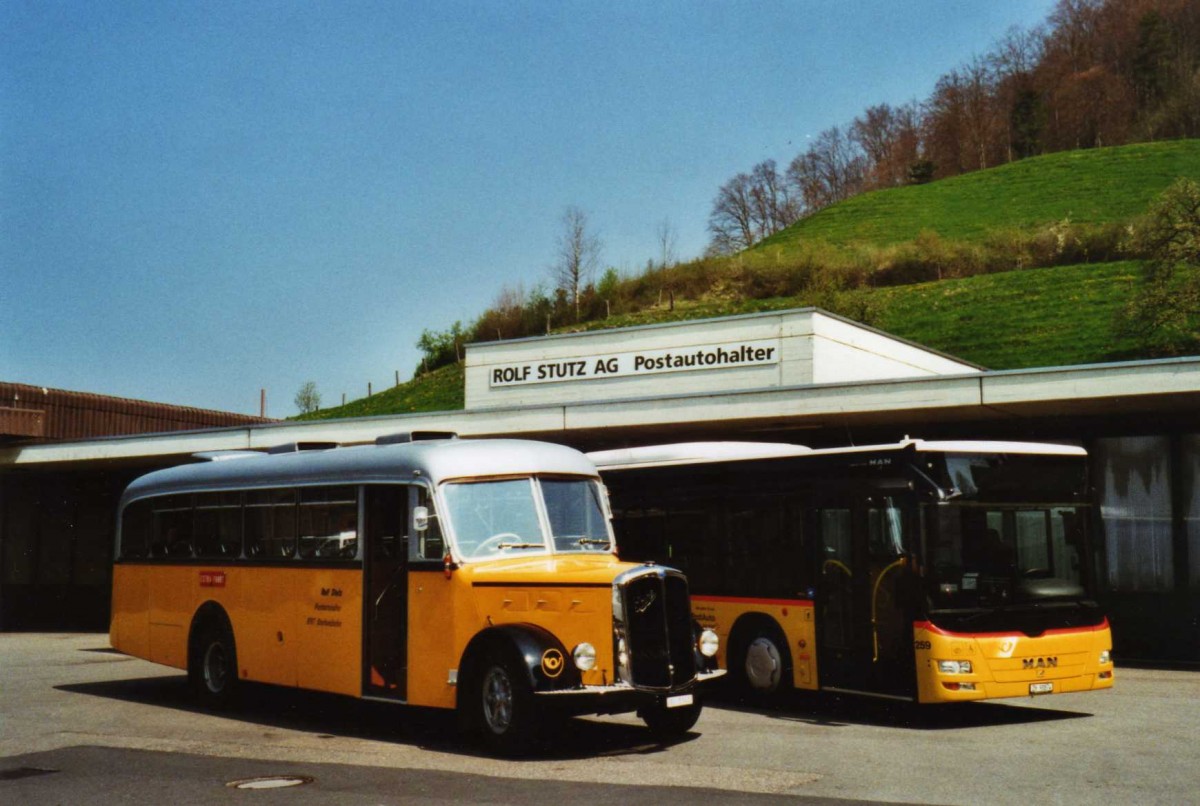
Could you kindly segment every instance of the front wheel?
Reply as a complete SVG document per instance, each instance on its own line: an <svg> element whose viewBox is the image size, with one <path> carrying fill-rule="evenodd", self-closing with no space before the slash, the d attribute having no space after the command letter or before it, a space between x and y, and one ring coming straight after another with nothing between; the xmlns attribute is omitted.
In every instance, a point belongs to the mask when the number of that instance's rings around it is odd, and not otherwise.
<svg viewBox="0 0 1200 806"><path fill-rule="evenodd" d="M210 623L200 628L190 654L188 667L189 681L196 696L208 707L224 707L232 702L236 693L238 678L235 642L231 631L226 625Z"/></svg>
<svg viewBox="0 0 1200 806"><path fill-rule="evenodd" d="M488 652L477 667L460 706L465 709L464 722L491 752L500 755L521 755L527 752L532 744L537 723L531 685L527 674L505 655L495 650Z"/></svg>
<svg viewBox="0 0 1200 806"><path fill-rule="evenodd" d="M668 740L680 737L691 729L697 723L702 711L702 704L697 696L691 705L669 708L662 702L658 702L639 711L639 715L655 737L661 740Z"/></svg>
<svg viewBox="0 0 1200 806"><path fill-rule="evenodd" d="M767 625L759 625L746 632L742 632L733 646L729 659L730 678L742 695L756 701L771 701L792 686L791 665L786 642L780 630Z"/></svg>

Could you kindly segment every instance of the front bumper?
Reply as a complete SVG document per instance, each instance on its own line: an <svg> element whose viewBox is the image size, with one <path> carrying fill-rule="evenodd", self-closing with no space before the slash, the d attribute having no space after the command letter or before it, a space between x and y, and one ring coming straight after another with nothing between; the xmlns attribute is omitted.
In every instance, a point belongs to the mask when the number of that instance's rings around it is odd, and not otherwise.
<svg viewBox="0 0 1200 806"><path fill-rule="evenodd" d="M726 674L725 669L697 673L693 681L684 686L667 691L637 689L625 683L602 686L584 686L577 688L534 692L539 703L568 714L613 714L634 711L653 702L681 695L699 695L699 688Z"/></svg>

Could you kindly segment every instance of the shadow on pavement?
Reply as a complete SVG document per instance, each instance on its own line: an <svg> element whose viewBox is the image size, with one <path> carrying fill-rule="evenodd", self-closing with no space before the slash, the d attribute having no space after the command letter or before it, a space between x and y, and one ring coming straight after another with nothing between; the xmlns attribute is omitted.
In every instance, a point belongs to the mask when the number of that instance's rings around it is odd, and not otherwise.
<svg viewBox="0 0 1200 806"><path fill-rule="evenodd" d="M1091 717L1091 713L1005 704L996 702L925 705L859 696L818 692L796 691L781 696L771 703L751 703L723 691L706 701L706 707L760 714L767 718L833 727L864 725L920 730L943 730L1026 724Z"/></svg>
<svg viewBox="0 0 1200 806"><path fill-rule="evenodd" d="M348 737L406 744L429 750L472 756L487 755L458 731L455 714L451 711L356 699L339 695L260 684L242 683L238 704L220 712L208 711L193 700L184 675L61 685L58 690L171 709L189 713L202 713L278 729L316 734L321 740ZM570 719L546 721L546 732L525 760L560 760L656 753L699 737L693 732L668 743L654 740L643 725L601 721Z"/></svg>

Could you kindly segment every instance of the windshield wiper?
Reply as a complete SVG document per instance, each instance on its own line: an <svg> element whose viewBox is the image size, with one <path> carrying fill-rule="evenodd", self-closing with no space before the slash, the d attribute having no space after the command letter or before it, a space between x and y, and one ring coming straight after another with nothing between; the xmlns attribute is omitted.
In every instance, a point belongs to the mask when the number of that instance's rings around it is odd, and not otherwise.
<svg viewBox="0 0 1200 806"><path fill-rule="evenodd" d="M540 543L519 542L517 543L501 543L496 547L499 549L516 549L539 548L545 548L544 544Z"/></svg>
<svg viewBox="0 0 1200 806"><path fill-rule="evenodd" d="M607 539L600 539L584 537L580 537L578 540L578 545L600 545L607 546L611 545L611 540Z"/></svg>

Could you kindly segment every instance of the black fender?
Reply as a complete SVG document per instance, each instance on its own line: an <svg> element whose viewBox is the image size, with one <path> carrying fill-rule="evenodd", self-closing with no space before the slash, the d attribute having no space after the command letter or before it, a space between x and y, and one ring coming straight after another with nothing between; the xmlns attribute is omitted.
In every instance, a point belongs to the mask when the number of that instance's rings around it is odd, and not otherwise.
<svg viewBox="0 0 1200 806"><path fill-rule="evenodd" d="M520 659L520 666L528 673L528 680L534 692L579 688L582 684L579 670L575 667L572 655L552 633L538 625L519 623L491 627L474 636L464 652L459 675L460 679L471 672L471 665L477 662L488 651L509 652L511 657Z"/></svg>

